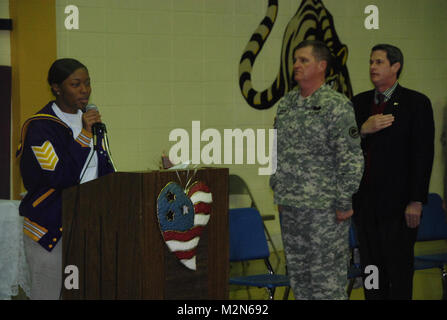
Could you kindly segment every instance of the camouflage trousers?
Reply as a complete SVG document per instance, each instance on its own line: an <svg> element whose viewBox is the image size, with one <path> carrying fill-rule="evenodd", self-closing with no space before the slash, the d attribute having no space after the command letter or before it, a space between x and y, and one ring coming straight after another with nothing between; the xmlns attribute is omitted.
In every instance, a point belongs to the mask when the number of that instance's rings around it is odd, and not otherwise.
<svg viewBox="0 0 447 320"><path fill-rule="evenodd" d="M347 270L349 258L349 233L350 219L337 224L335 211L308 209L300 209L292 207L283 206L280 219L283 243L286 257L287 269L295 299L304 300L318 299L323 300L347 299L346 287L347 283Z"/></svg>

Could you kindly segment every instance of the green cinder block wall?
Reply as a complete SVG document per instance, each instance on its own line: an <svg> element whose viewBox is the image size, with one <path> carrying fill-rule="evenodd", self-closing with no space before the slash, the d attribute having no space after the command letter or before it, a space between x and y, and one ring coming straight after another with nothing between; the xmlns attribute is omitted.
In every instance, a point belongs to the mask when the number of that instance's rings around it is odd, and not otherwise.
<svg viewBox="0 0 447 320"><path fill-rule="evenodd" d="M57 39L58 57L74 57L89 66L93 90L91 101L99 106L104 121L108 124L109 136L116 166L123 171L137 171L158 168L161 154L168 151L174 143L169 141L169 133L176 128L186 129L191 135L191 121L200 121L202 131L208 128L220 130L238 128L271 129L277 106L261 111L249 107L240 93L238 82L238 66L241 55L250 37L264 16L268 0L56 0ZM436 124L435 153L430 192L444 193L443 178L445 161L440 140L443 127L444 110L447 106L447 61L444 56L447 49L447 19L447 0L322 0L333 16L336 30L341 40L349 48L348 67L354 94L372 88L368 74L369 49L376 43L391 43L401 48L405 57L405 66L399 83L425 93L432 101ZM270 36L255 64L253 72L253 83L256 89L263 90L273 82L278 71L283 31L302 1L296 0L280 0L278 18ZM248 181L258 205L263 213L277 213L267 176L258 175L258 165L221 165L215 166L229 166L231 173L239 174ZM436 299L440 297L440 280L436 270L427 270L415 274L415 299ZM80 30L66 30L64 24L65 17L64 8L70 4L79 7ZM368 30L364 28L365 7L372 4L379 8L379 30ZM444 240L432 243L417 244L415 253L425 253L445 249L447 244ZM278 219L266 223L277 247L282 250L281 234ZM0 57L7 61L7 55L1 50Z"/></svg>

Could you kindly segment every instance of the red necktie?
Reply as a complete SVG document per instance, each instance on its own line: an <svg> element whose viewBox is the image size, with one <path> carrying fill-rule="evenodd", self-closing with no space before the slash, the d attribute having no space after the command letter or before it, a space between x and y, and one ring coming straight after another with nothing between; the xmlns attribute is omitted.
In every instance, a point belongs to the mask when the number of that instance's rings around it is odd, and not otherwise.
<svg viewBox="0 0 447 320"><path fill-rule="evenodd" d="M384 95L380 93L378 93L377 97L379 101L377 105L374 100L372 106L371 110L372 115L378 114L382 114L384 111L386 104ZM369 173L371 165L371 151L370 147L368 147L367 152L365 168L365 183L368 183L369 177Z"/></svg>

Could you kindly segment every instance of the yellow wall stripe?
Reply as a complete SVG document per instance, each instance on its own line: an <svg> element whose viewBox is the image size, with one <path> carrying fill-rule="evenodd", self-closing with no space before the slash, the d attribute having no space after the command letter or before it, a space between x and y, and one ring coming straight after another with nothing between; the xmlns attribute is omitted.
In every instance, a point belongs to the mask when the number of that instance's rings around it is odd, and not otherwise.
<svg viewBox="0 0 447 320"><path fill-rule="evenodd" d="M22 123L41 108L49 101L54 98L52 95L46 80L49 68L57 57L56 26L56 9L55 0L38 1L34 0L9 0L10 17L13 22L13 28L11 35L12 97L12 150L17 150L20 138L20 131ZM21 179L19 165L19 161L14 158L12 162L12 199L20 199L19 195L24 189Z"/></svg>

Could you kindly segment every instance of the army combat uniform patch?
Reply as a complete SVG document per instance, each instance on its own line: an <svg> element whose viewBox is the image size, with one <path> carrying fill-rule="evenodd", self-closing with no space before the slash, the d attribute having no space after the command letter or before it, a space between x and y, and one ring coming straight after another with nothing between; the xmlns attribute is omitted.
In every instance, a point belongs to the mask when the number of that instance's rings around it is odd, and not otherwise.
<svg viewBox="0 0 447 320"><path fill-rule="evenodd" d="M350 137L351 137L355 139L359 137L359 131L357 127L352 127L349 129L349 133Z"/></svg>

